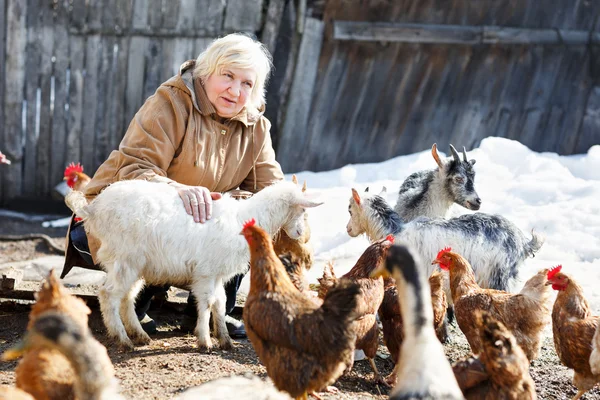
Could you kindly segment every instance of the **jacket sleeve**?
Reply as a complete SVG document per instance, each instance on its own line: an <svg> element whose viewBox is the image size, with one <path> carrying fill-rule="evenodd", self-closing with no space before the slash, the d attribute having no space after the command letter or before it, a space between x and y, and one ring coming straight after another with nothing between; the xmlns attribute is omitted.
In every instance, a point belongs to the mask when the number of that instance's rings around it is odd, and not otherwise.
<svg viewBox="0 0 600 400"><path fill-rule="evenodd" d="M181 97L186 95L183 91L169 87L160 87L153 96L149 97L136 114L130 124L117 150L113 151L105 163L100 166L86 190L86 196L90 198L98 194L109 184L120 180L143 179L158 182L172 182L167 176L167 171L185 135L188 112L184 106L185 102Z"/></svg>
<svg viewBox="0 0 600 400"><path fill-rule="evenodd" d="M284 175L280 165L276 160L271 138L270 131L271 124L266 118L262 118L260 124L264 125L260 128L264 129L264 140L262 146L259 150L253 169L249 173L247 177L240 186L240 190L246 190L255 193L270 185L279 181L284 180Z"/></svg>

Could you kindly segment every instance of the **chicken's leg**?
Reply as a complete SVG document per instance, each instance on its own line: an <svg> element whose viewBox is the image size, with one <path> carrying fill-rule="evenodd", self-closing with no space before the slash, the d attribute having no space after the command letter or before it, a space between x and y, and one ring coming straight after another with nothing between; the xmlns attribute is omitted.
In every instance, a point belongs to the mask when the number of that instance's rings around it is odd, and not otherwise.
<svg viewBox="0 0 600 400"><path fill-rule="evenodd" d="M579 390L575 396L572 400L576 400L582 397L583 395L586 391L584 390Z"/></svg>
<svg viewBox="0 0 600 400"><path fill-rule="evenodd" d="M370 364L374 372L375 378L374 376L375 383L379 383L387 387L391 387L381 375L380 373L379 373L373 358L368 358Z"/></svg>

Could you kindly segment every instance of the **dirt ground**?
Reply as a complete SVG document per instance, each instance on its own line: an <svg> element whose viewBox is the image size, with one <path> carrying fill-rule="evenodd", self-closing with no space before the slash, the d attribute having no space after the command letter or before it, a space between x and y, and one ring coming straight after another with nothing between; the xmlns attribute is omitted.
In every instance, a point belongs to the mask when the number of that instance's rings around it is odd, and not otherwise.
<svg viewBox="0 0 600 400"><path fill-rule="evenodd" d="M167 303L160 308L156 305L148 312L159 324L159 330L150 345L138 348L132 352L121 352L108 341L99 310L94 308L90 320L90 326L97 339L106 346L121 383L122 392L128 399L168 399L186 389L219 377L250 372L266 379L266 370L260 363L249 340L234 340L234 348L230 351L214 350L209 353L202 353L197 350L194 336L177 331L182 316L180 307L171 306ZM536 384L539 399L570 399L577 393L571 382L573 372L561 365L556 355L550 336L544 343L541 357L532 363L531 372ZM352 372L340 378L335 385L341 392L337 394L322 394L324 399L383 399L388 397L389 389L372 382L373 375L367 360L356 362ZM0 352L6 350L24 333L27 322L29 305L0 298ZM53 254L41 239L18 241L0 241L0 264L27 260ZM55 239L56 244L62 245L67 228L42 228L40 222L28 222L0 216L0 235L15 234L44 233ZM451 325L452 339L444 348L451 363L469 354L469 347L464 337L455 325ZM14 385L15 362L0 363L0 384ZM386 348L382 345L375 363L385 376L392 371L393 366ZM582 399L600 399L599 386L585 395Z"/></svg>

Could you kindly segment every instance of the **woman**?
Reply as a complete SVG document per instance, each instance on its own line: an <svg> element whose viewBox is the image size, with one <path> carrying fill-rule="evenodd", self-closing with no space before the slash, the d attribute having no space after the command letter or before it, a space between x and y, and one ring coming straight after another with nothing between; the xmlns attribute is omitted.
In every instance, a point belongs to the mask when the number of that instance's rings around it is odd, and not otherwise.
<svg viewBox="0 0 600 400"><path fill-rule="evenodd" d="M203 223L212 217L212 202L221 198L221 193L238 189L236 194L252 193L283 179L283 172L275 157L270 135L270 123L263 115L265 104L265 87L272 63L267 49L261 43L241 34L230 34L213 42L197 59L185 62L177 75L162 84L152 96L148 98L134 117L120 145L98 169L84 192L90 201L112 182L130 179L142 179L175 186L187 212L197 223ZM92 262L99 243L92 237L86 239L83 228L73 224L69 236L69 249L73 243L78 251L68 250L65 265L80 265L81 259L75 260L80 255ZM140 319L147 318L144 314L154 293L165 288L148 287L140 295L135 307ZM241 277L237 276L227 286L227 314L232 311ZM234 337L246 336L242 324L234 320L229 332ZM153 321L144 328L151 331L156 329ZM195 306L186 309L194 319Z"/></svg>

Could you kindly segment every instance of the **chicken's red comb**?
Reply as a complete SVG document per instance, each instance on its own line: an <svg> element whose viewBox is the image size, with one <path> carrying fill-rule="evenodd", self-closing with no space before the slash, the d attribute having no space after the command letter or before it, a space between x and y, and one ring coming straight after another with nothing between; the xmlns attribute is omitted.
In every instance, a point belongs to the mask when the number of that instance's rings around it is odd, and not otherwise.
<svg viewBox="0 0 600 400"><path fill-rule="evenodd" d="M439 251L436 258L438 259L446 253L452 251L451 247L446 247Z"/></svg>
<svg viewBox="0 0 600 400"><path fill-rule="evenodd" d="M243 228L244 229L248 228L255 225L256 222L254 218L252 218L244 223Z"/></svg>
<svg viewBox="0 0 600 400"><path fill-rule="evenodd" d="M391 242L393 244L395 240L395 238L392 234L388 234L390 235L387 235L385 240Z"/></svg>
<svg viewBox="0 0 600 400"><path fill-rule="evenodd" d="M72 163L68 165L65 169L64 174L65 177L68 177L78 172L80 173L83 172L83 167L82 167L79 162L76 166L72 161Z"/></svg>
<svg viewBox="0 0 600 400"><path fill-rule="evenodd" d="M562 269L562 265L558 265L547 272L547 279L550 280L554 278L561 270Z"/></svg>

